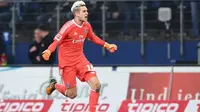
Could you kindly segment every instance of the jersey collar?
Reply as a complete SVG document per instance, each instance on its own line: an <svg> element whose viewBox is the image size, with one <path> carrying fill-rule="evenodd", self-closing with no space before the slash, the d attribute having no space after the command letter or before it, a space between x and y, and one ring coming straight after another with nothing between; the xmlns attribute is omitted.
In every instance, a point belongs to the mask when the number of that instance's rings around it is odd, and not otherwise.
<svg viewBox="0 0 200 112"><path fill-rule="evenodd" d="M84 21L82 25L78 25L74 20L73 18L72 22L77 26L80 28L82 28L82 26L84 25Z"/></svg>

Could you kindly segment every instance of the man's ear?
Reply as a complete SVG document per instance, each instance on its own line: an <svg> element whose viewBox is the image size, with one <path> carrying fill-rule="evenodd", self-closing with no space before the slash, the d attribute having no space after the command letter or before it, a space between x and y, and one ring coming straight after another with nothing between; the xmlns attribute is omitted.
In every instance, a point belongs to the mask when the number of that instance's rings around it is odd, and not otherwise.
<svg viewBox="0 0 200 112"><path fill-rule="evenodd" d="M75 10L77 11L74 11L74 15L77 16L78 16L79 12L79 10Z"/></svg>
<svg viewBox="0 0 200 112"><path fill-rule="evenodd" d="M75 10L74 15L75 16L77 16L77 12Z"/></svg>

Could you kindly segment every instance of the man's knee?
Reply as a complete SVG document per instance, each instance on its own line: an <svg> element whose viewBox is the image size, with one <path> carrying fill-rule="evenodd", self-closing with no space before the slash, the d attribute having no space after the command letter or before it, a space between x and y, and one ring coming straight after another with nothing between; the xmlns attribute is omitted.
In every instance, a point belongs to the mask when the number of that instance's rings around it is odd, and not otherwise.
<svg viewBox="0 0 200 112"><path fill-rule="evenodd" d="M100 92L101 86L100 82L97 82L93 84L92 89L93 90L96 92Z"/></svg>
<svg viewBox="0 0 200 112"><path fill-rule="evenodd" d="M65 91L65 96L69 97L70 99L74 99L77 95L77 91L75 90L69 90L71 89Z"/></svg>
<svg viewBox="0 0 200 112"><path fill-rule="evenodd" d="M73 93L75 94L71 94L68 96L71 100L72 99L76 98L77 94L78 93Z"/></svg>
<svg viewBox="0 0 200 112"><path fill-rule="evenodd" d="M93 77L91 78L87 81L93 91L98 92L100 92L101 86L101 84L98 78L97 77Z"/></svg>

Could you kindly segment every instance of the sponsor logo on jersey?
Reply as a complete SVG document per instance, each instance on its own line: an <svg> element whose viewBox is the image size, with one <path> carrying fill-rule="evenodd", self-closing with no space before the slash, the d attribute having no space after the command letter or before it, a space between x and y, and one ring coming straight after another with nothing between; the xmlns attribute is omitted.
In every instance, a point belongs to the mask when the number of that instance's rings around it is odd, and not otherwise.
<svg viewBox="0 0 200 112"><path fill-rule="evenodd" d="M85 39L84 35L79 35L79 38L77 39L75 39L71 42L74 43L83 43Z"/></svg>

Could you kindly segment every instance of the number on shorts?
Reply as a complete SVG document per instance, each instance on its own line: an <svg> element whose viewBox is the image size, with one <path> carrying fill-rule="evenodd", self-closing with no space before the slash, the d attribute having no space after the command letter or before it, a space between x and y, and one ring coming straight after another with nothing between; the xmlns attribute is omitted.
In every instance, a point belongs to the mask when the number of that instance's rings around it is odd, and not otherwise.
<svg viewBox="0 0 200 112"><path fill-rule="evenodd" d="M91 65L87 65L88 71L94 71L94 68L92 64Z"/></svg>

